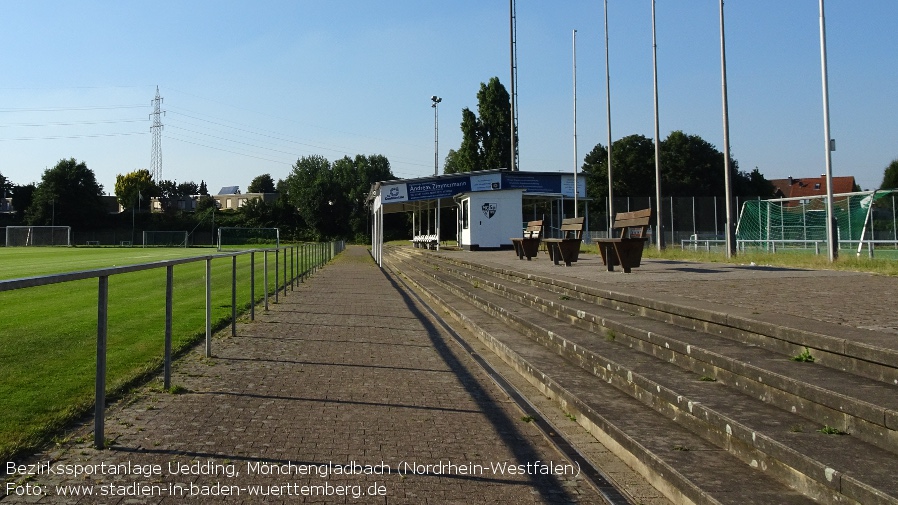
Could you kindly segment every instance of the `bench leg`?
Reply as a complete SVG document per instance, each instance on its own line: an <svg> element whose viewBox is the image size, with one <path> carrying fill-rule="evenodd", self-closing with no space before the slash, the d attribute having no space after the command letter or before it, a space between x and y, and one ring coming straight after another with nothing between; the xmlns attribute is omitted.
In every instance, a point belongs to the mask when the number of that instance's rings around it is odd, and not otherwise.
<svg viewBox="0 0 898 505"><path fill-rule="evenodd" d="M613 244L602 243L599 247L602 247L602 255L605 260L606 265L606 269L609 273L614 271L614 260L613 255L616 254L614 249Z"/></svg>
<svg viewBox="0 0 898 505"><path fill-rule="evenodd" d="M559 264L560 252L558 244L554 243L547 243L547 250L555 266Z"/></svg>

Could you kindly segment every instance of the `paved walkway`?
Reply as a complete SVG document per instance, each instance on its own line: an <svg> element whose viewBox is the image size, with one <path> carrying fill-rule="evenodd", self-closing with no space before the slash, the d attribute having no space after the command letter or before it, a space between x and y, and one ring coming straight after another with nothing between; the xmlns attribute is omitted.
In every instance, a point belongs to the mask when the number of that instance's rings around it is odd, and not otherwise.
<svg viewBox="0 0 898 505"><path fill-rule="evenodd" d="M172 383L185 391L174 395L149 386L108 411L106 433L112 444L109 450L95 451L88 437L92 426L86 424L71 440L35 459L91 475L41 475L19 484L39 487L46 496L7 496L4 502L71 503L352 503L412 504L491 503L600 503L592 487L570 474L565 462L507 398L372 261L363 247L351 247L331 264L286 296L253 323L239 324L237 337L215 338L211 360L194 353L177 363ZM69 492L92 492L95 496L78 498L58 496L56 485L66 485Z"/></svg>

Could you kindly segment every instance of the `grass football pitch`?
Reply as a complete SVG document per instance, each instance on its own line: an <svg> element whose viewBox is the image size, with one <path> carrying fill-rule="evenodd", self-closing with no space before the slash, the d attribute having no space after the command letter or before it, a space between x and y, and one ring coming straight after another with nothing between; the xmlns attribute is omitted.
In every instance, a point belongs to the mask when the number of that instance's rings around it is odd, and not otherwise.
<svg viewBox="0 0 898 505"><path fill-rule="evenodd" d="M0 460L9 460L44 443L69 422L92 411L96 360L97 305L98 279L85 280L0 292L0 396L4 404L0 411ZM107 356L107 394L112 395L160 368L164 350L166 268L109 276ZM8 279L217 254L214 249L0 248L0 279ZM205 331L205 260L173 267L173 352L182 351L203 338ZM232 258L226 257L212 260L212 323L219 327L226 325L231 315L231 282ZM237 259L237 312L246 311L250 305L250 255L244 254ZM264 296L263 254L255 253L255 290L256 302ZM269 293L274 291L275 253L269 253L268 269ZM308 265L316 260L310 247L304 257ZM283 286L284 256L281 252L279 280ZM294 273L301 271L297 261L294 265Z"/></svg>

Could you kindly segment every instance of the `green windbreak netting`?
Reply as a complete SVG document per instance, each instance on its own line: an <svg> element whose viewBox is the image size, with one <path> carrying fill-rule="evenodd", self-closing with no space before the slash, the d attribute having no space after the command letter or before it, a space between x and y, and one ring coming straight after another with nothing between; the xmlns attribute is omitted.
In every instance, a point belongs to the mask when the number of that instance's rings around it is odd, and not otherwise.
<svg viewBox="0 0 898 505"><path fill-rule="evenodd" d="M773 200L758 200L746 201L743 205L737 226L737 240L747 242L775 242L794 243L818 241L826 241L826 210L824 197L811 197L803 199ZM837 222L838 241L856 241L862 239L871 205L885 197L892 194L888 191L866 192L847 195L833 195L834 216Z"/></svg>

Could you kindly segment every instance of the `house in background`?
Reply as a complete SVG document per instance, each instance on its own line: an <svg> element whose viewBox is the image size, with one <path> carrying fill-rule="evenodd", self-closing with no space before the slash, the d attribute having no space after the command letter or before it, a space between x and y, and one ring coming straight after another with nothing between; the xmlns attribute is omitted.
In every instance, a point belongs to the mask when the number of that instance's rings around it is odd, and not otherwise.
<svg viewBox="0 0 898 505"><path fill-rule="evenodd" d="M275 203L279 197L279 193L248 193L242 194L238 186L227 186L221 188L218 194L210 196L215 200L217 209L227 210L229 209L236 210L246 204L249 200L258 198L267 203ZM166 210L177 210L187 212L194 212L201 195L192 195L190 196L181 196L164 199L155 197L151 199L151 212L163 212Z"/></svg>
<svg viewBox="0 0 898 505"><path fill-rule="evenodd" d="M825 174L820 176L812 178L797 178L789 177L785 179L777 179L769 180L775 189L772 198L800 198L821 197L827 195ZM833 194L835 195L860 191L853 176L836 176L832 177L833 187ZM796 205L808 202L803 200L798 200L791 204L787 203L786 206Z"/></svg>
<svg viewBox="0 0 898 505"><path fill-rule="evenodd" d="M247 201L258 198L262 200L266 203L272 204L277 201L280 193L249 193L241 194L238 186L227 186L221 188L218 194L212 197L216 200L218 208L223 210L232 209L236 210L244 205Z"/></svg>
<svg viewBox="0 0 898 505"><path fill-rule="evenodd" d="M193 195L191 196L181 196L166 198L155 197L151 198L151 212L163 212L167 210L176 210L188 212L193 212L196 208L199 195Z"/></svg>

